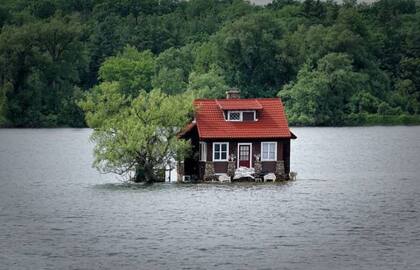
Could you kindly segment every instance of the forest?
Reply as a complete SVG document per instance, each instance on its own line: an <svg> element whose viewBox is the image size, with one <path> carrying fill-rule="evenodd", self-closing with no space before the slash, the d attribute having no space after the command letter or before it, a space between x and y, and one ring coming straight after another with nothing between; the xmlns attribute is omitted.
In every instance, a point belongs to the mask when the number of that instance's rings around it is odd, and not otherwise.
<svg viewBox="0 0 420 270"><path fill-rule="evenodd" d="M259 6L243 0L141 0L1 0L0 5L0 127L86 127L85 116L79 104L83 97L104 82L118 83L125 96L135 96L158 89L167 95L176 95L190 91L201 97L216 98L223 97L225 90L231 87L240 88L242 97L281 97L291 125L318 126L366 125L375 124L420 124L420 5L419 0L382 0L369 4L348 0L343 2L308 0L303 1L276 0L265 6Z"/></svg>

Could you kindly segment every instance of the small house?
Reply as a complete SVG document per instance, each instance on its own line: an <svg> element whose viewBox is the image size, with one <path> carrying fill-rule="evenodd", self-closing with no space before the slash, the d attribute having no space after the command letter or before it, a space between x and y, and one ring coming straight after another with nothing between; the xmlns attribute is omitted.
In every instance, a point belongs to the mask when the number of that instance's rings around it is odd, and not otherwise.
<svg viewBox="0 0 420 270"><path fill-rule="evenodd" d="M287 120L281 98L263 98L241 99L239 90L233 89L228 91L226 99L198 99L194 101L195 111L195 119L180 133L180 137L191 141L192 147L192 154L183 161L178 163L178 177L188 178L192 180L211 180L222 174L232 177L239 167L254 168L256 175L261 177L270 173L275 174L277 179L288 179L290 170L290 140L297 138L289 129Z"/></svg>

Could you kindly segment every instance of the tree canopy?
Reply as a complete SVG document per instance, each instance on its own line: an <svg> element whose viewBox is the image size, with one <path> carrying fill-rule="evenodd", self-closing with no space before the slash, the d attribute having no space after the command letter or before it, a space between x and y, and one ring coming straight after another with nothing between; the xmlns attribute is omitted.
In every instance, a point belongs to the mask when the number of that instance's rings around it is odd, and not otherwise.
<svg viewBox="0 0 420 270"><path fill-rule="evenodd" d="M175 159L180 159L187 153L190 146L188 142L177 138L177 133L191 120L192 104L192 96L187 94L169 96L154 88L151 92L142 91L135 97L125 94L125 89L117 82L103 82L88 93L80 105L85 112L88 125L94 129L91 139L95 142L94 152L95 156L94 166L99 170L106 173L110 172L129 177L136 182L152 182L159 179L159 171L165 170L165 165L170 164Z"/></svg>
<svg viewBox="0 0 420 270"><path fill-rule="evenodd" d="M350 125L370 123L387 123L393 119L395 123L420 122L420 0L379 0L369 4L346 0L339 4L334 1L304 0L274 0L266 6L258 6L244 0L221 0L217 1L197 0L186 1L172 0L125 1L35 0L5 0L0 2L0 125L14 127L47 127L64 126L81 127L86 125L84 113L77 105L77 101L103 83L116 84L123 94L134 98L158 88L165 95L177 95L187 92L202 97L221 97L228 86L240 88L244 97L268 97L281 96L284 100L290 123L296 125Z"/></svg>

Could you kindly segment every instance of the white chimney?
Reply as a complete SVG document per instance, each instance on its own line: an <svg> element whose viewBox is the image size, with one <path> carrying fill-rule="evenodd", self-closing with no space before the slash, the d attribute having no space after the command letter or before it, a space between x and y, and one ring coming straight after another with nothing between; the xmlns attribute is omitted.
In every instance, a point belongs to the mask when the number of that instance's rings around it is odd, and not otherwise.
<svg viewBox="0 0 420 270"><path fill-rule="evenodd" d="M226 99L239 99L240 97L240 90L236 88L233 88L229 89L226 93Z"/></svg>

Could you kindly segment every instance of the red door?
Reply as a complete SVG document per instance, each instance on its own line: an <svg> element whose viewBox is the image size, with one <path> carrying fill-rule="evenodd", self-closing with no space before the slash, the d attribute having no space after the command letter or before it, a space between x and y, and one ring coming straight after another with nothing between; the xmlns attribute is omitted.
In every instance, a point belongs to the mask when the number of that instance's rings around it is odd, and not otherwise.
<svg viewBox="0 0 420 270"><path fill-rule="evenodd" d="M250 145L239 145L239 167L250 167Z"/></svg>

